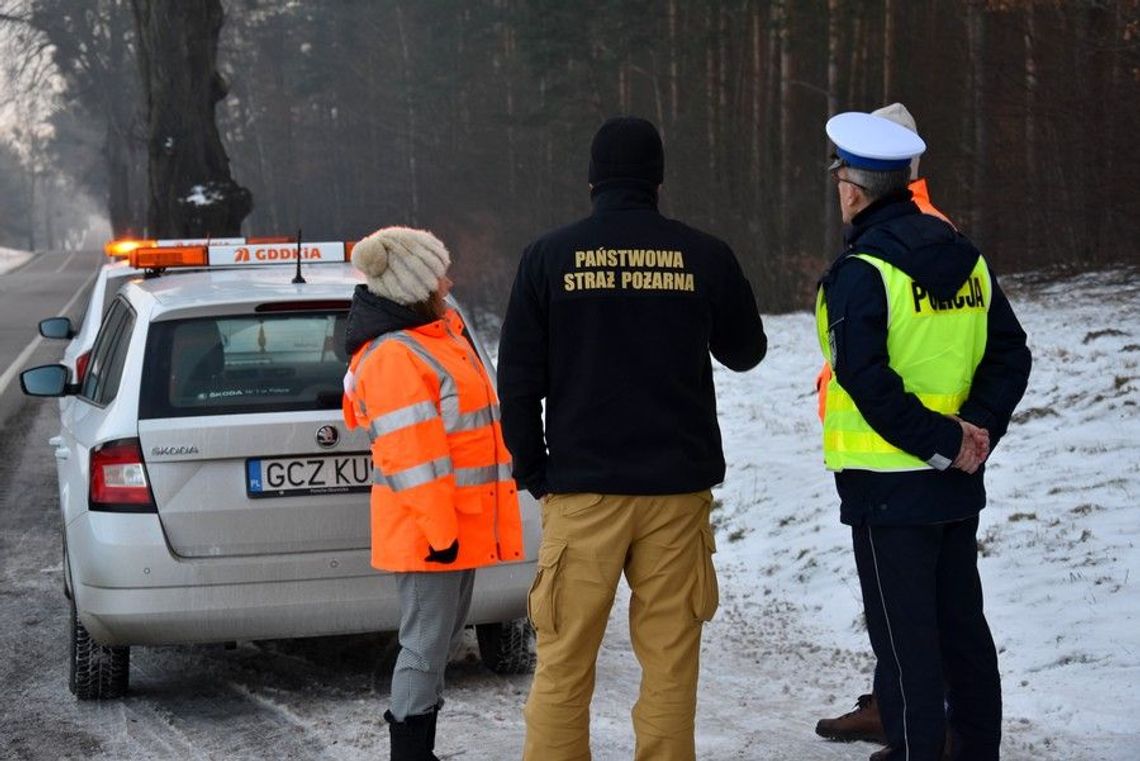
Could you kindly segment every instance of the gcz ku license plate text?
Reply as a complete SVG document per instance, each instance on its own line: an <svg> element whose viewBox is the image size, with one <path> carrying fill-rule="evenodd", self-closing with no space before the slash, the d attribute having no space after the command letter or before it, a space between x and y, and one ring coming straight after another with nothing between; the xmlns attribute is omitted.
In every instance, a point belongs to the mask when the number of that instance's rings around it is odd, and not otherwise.
<svg viewBox="0 0 1140 761"><path fill-rule="evenodd" d="M371 484L371 459L369 453L353 453L340 455L318 455L278 458L251 458L246 461L247 493L250 498L279 497L358 492L368 492Z"/></svg>

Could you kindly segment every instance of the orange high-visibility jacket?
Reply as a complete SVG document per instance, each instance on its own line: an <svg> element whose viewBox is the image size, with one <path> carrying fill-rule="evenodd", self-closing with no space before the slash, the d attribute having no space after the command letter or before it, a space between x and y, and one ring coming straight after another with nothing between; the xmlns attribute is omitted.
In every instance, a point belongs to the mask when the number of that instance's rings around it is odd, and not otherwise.
<svg viewBox="0 0 1140 761"><path fill-rule="evenodd" d="M472 346L462 335L463 323L455 310L449 310L443 319L418 327L385 334L362 346L352 358L346 378L343 411L348 428L365 427L372 442L373 480L371 495L372 566L397 572L458 570L523 559L523 544L516 483L511 478L511 459L501 434L498 399L490 377ZM451 564L425 562L430 549L445 550L458 538L458 558Z"/></svg>
<svg viewBox="0 0 1140 761"><path fill-rule="evenodd" d="M911 182L908 187L912 194L912 199L922 212L925 214L937 217L954 226L950 219L945 215L931 203L925 178L921 178Z"/></svg>
<svg viewBox="0 0 1140 761"><path fill-rule="evenodd" d="M923 213L940 218L952 226L954 226L950 219L946 216L931 203L925 178L920 178L909 183L908 188L912 194L912 199ZM816 389L818 397L818 415L821 422L823 422L826 403L827 386L831 378L832 370L828 363L825 361L816 379Z"/></svg>

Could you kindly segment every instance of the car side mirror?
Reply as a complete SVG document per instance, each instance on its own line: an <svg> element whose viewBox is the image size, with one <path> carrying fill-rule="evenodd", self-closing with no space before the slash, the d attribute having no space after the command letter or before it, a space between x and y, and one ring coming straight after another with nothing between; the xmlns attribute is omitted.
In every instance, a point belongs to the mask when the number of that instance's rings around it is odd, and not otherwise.
<svg viewBox="0 0 1140 761"><path fill-rule="evenodd" d="M45 338L54 339L69 339L74 337L76 333L69 318L67 317L54 317L39 321L39 334Z"/></svg>
<svg viewBox="0 0 1140 761"><path fill-rule="evenodd" d="M37 397L59 397L77 393L79 384L68 384L70 370L64 365L55 364L35 367L21 373L20 377L21 389L25 395Z"/></svg>

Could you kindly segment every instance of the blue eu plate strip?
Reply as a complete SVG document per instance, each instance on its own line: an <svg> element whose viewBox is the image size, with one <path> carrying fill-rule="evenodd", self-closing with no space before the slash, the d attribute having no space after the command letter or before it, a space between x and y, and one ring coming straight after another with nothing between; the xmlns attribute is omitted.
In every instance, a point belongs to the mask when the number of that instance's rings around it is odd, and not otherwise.
<svg viewBox="0 0 1140 761"><path fill-rule="evenodd" d="M247 462L247 467L249 490L252 492L263 492L263 486L261 476L260 459L252 459Z"/></svg>

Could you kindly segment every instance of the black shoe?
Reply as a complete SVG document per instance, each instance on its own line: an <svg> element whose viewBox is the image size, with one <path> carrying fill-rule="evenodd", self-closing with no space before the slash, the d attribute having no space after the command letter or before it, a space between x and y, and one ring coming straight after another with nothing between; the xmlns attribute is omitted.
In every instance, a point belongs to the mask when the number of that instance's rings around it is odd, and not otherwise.
<svg viewBox="0 0 1140 761"><path fill-rule="evenodd" d="M389 710L385 712L384 717L390 728L390 761L440 761L433 753L435 721L437 711L433 710L427 714L409 716L402 722L397 722Z"/></svg>

